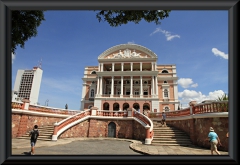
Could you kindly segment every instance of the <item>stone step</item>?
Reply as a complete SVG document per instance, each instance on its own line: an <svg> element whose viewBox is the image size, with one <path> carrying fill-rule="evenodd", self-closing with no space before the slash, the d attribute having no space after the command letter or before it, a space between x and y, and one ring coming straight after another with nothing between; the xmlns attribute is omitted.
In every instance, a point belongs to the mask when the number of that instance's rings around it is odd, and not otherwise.
<svg viewBox="0 0 240 165"><path fill-rule="evenodd" d="M155 138L155 136L153 140L156 141L188 141L191 139L187 138L179 138L175 139L163 138Z"/></svg>
<svg viewBox="0 0 240 165"><path fill-rule="evenodd" d="M37 141L38 140L52 140L52 137L38 137ZM30 140L29 136L28 138L26 137L18 137L18 139L23 139Z"/></svg>
<svg viewBox="0 0 240 165"><path fill-rule="evenodd" d="M191 139L187 136L155 136L154 134L154 140L155 138L159 138L172 139Z"/></svg>
<svg viewBox="0 0 240 165"><path fill-rule="evenodd" d="M39 135L38 140L40 140L51 141L53 132L54 132L54 127L53 125L49 125L47 126L43 126L38 128L38 129L40 133L40 137ZM17 137L21 139L26 139L30 140L29 133L28 131L26 134L20 137Z"/></svg>
<svg viewBox="0 0 240 165"><path fill-rule="evenodd" d="M157 140L153 140L152 143L158 143L162 144L162 143L166 144L175 143L182 144L182 143L186 144L185 143L189 144L192 142L188 140L184 141L180 141L176 140L174 141L170 141L166 140L164 141L160 140L162 141Z"/></svg>
<svg viewBox="0 0 240 165"><path fill-rule="evenodd" d="M172 144L166 144L162 143L164 144L158 143L153 143L150 145L157 146L185 146L189 147L194 145L190 144L176 144L178 143Z"/></svg>
<svg viewBox="0 0 240 165"><path fill-rule="evenodd" d="M184 132L158 132L153 130L154 134L157 135L157 134L162 135L175 135L173 134L180 135L186 135L186 133Z"/></svg>
<svg viewBox="0 0 240 165"><path fill-rule="evenodd" d="M153 130L153 132L162 133L184 133L187 134L185 132L179 131L165 131L157 130Z"/></svg>

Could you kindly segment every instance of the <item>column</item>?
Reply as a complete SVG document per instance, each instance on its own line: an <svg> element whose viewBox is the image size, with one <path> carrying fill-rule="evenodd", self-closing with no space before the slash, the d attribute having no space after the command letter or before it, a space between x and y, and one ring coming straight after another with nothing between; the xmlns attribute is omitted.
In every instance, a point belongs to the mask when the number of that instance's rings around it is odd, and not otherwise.
<svg viewBox="0 0 240 165"><path fill-rule="evenodd" d="M114 76L112 76L112 79L111 86L112 84L111 89L111 96L109 97L113 97L114 93Z"/></svg>
<svg viewBox="0 0 240 165"><path fill-rule="evenodd" d="M102 96L102 77L100 77L100 96Z"/></svg>
<svg viewBox="0 0 240 165"><path fill-rule="evenodd" d="M131 71L133 71L133 63L131 61Z"/></svg>
<svg viewBox="0 0 240 165"><path fill-rule="evenodd" d="M130 86L130 98L134 97L133 96L133 77L131 75Z"/></svg>
<svg viewBox="0 0 240 165"><path fill-rule="evenodd" d="M140 62L140 71L142 71L142 62Z"/></svg>
<svg viewBox="0 0 240 165"><path fill-rule="evenodd" d="M143 91L142 80L142 76L140 76L140 98L144 97L143 96Z"/></svg>
<svg viewBox="0 0 240 165"><path fill-rule="evenodd" d="M154 76L152 76L152 96L156 95L155 94L154 83Z"/></svg>
<svg viewBox="0 0 240 165"><path fill-rule="evenodd" d="M123 76L121 76L121 91L120 98L124 97L123 96Z"/></svg>
<svg viewBox="0 0 240 165"><path fill-rule="evenodd" d="M98 76L97 83L97 91L96 94L98 98L99 92L99 81L100 83L99 78Z"/></svg>
<svg viewBox="0 0 240 165"><path fill-rule="evenodd" d="M98 71L100 71L100 62L98 66Z"/></svg>
<svg viewBox="0 0 240 165"><path fill-rule="evenodd" d="M124 63L121 63L121 71L124 71Z"/></svg>
<svg viewBox="0 0 240 165"><path fill-rule="evenodd" d="M101 73L103 70L103 63L101 63Z"/></svg>
<svg viewBox="0 0 240 165"><path fill-rule="evenodd" d="M114 71L114 67L115 63L112 63L112 71Z"/></svg>
<svg viewBox="0 0 240 165"><path fill-rule="evenodd" d="M152 71L154 71L153 62L151 63L152 65Z"/></svg>
<svg viewBox="0 0 240 165"><path fill-rule="evenodd" d="M158 80L156 75L155 79L156 89L156 97L158 97Z"/></svg>

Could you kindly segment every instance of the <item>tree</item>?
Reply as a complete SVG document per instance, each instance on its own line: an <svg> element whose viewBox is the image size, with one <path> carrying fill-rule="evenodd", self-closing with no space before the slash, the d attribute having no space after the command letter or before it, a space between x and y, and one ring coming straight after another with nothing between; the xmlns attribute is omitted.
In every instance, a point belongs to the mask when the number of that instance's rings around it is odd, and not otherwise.
<svg viewBox="0 0 240 165"><path fill-rule="evenodd" d="M16 48L19 44L21 48L24 48L25 42L32 37L35 37L37 34L37 28L41 23L44 19L45 20L43 11L29 11L15 10L17 11L12 11L12 45L11 49L12 53L15 53Z"/></svg>
<svg viewBox="0 0 240 165"><path fill-rule="evenodd" d="M221 108L221 111L225 111L228 112L228 102L224 102L226 103L219 104L218 107ZM218 97L217 101L228 101L228 97L226 93L225 92L222 96Z"/></svg>
<svg viewBox="0 0 240 165"><path fill-rule="evenodd" d="M163 19L168 17L171 10L102 10L98 12L96 16L100 23L102 21L106 21L108 22L110 26L115 27L123 25L121 24L126 24L129 22L133 22L137 24L142 20L144 20L148 22L156 22L154 23L159 24L161 23L160 20L164 20Z"/></svg>
<svg viewBox="0 0 240 165"><path fill-rule="evenodd" d="M219 95L217 101L223 101L228 100L228 97L226 93L223 94L223 95L219 97Z"/></svg>

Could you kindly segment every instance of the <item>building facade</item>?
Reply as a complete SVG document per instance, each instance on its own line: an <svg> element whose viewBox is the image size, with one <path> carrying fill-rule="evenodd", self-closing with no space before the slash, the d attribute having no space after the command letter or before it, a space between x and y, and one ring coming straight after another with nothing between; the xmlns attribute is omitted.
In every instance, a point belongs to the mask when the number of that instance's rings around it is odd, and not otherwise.
<svg viewBox="0 0 240 165"><path fill-rule="evenodd" d="M30 102L30 104L36 105L38 104L38 100L41 82L43 70L39 67L33 67L33 69L31 70L18 70L16 78L12 95L12 101L20 101L23 99L28 99Z"/></svg>
<svg viewBox="0 0 240 165"><path fill-rule="evenodd" d="M156 54L147 48L136 44L122 44L111 47L98 56L99 66L91 66L85 67L83 80L81 104L81 110L85 110L91 108L92 106L96 107L100 110L125 110L128 108L134 108L142 112L145 110L149 110L153 112L159 112L173 110L177 110L179 106L178 95L178 88L177 81L178 79L176 71L176 65L157 65L158 58Z"/></svg>

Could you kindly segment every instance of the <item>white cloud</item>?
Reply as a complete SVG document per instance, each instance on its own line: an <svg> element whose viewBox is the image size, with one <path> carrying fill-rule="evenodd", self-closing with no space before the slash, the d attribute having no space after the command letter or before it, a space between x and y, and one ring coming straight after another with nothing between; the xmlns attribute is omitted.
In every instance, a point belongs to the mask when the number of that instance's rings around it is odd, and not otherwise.
<svg viewBox="0 0 240 165"><path fill-rule="evenodd" d="M199 85L197 83L193 84L193 80L189 78L181 78L178 80L178 84L183 88L187 88L191 87L195 88Z"/></svg>
<svg viewBox="0 0 240 165"><path fill-rule="evenodd" d="M200 103L205 100L217 100L218 98L219 97L223 95L225 93L221 90L216 90L212 92L209 92L208 95L205 95L200 92L195 91L193 90L189 90L185 89L183 92L179 92L178 95L181 105L182 103L182 108L188 107L188 103L191 101L197 101L195 102Z"/></svg>
<svg viewBox="0 0 240 165"><path fill-rule="evenodd" d="M178 35L172 35L171 32L164 30L163 30L160 28L156 28L156 30L149 35L151 36L156 33L160 32L164 34L168 42L169 41L170 41L174 38L180 38L180 36Z"/></svg>
<svg viewBox="0 0 240 165"><path fill-rule="evenodd" d="M225 59L228 59L228 54L223 53L225 52L220 51L216 48L212 48L212 53L213 51L214 55L219 56Z"/></svg>
<svg viewBox="0 0 240 165"><path fill-rule="evenodd" d="M199 85L196 83L194 84L192 84L191 87L195 88Z"/></svg>
<svg viewBox="0 0 240 165"><path fill-rule="evenodd" d="M16 56L13 52L12 54L12 63L13 63L16 57Z"/></svg>

